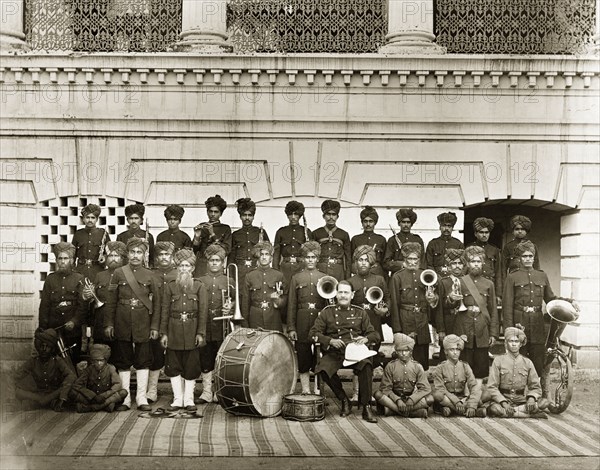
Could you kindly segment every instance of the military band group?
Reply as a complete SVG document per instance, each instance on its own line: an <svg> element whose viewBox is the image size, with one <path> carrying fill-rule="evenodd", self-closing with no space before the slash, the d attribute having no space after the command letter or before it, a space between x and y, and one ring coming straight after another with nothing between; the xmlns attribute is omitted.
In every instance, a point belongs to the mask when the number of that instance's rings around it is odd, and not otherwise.
<svg viewBox="0 0 600 470"><path fill-rule="evenodd" d="M321 207L325 224L312 232L306 225L303 203L290 200L284 209L289 223L277 230L272 243L264 228L253 225L257 205L246 197L235 202L243 226L235 232L220 220L228 204L218 194L206 200L207 221L195 226L192 238L179 229L185 210L174 204L164 210L167 228L155 238L143 228L145 207L137 203L124 208L128 227L113 242L105 229L97 226L102 208L91 203L80 211L84 227L75 233L72 241L55 244L56 270L45 278L34 345L37 352L22 368L16 382L17 397L60 410L74 402L78 412L128 410L133 406L130 385L132 370L136 376L136 409L150 413L157 398L160 371L170 378L173 397L167 410L195 413L198 405L216 401L213 376L218 351L231 326L280 331L294 342L302 394L320 394L323 381L340 402L340 416L349 415L357 402L367 423L379 420L370 405L374 398L379 415L393 414L409 417L427 417L430 409L444 416L546 417L544 410L552 406L541 394L545 339L542 305L556 298L545 273L539 269L538 247L527 237L532 221L518 214L510 220L514 238L501 249L487 243L495 224L490 218L477 218L473 225L476 241L467 247L451 235L458 218L450 211L438 215L440 235L425 246L421 237L411 231L418 214L405 207L396 213L399 229L388 239L375 232L379 213L368 205L359 213L364 232L352 237L337 225L341 204L327 199ZM393 330L394 355L391 360L379 352L385 323ZM441 345L440 363L428 378L432 332ZM342 368L354 369L353 397L345 393L338 371ZM490 367L489 349L499 337L503 325L506 354L496 357ZM373 368L384 368L380 388L373 393ZM198 379L203 383L200 396L194 394ZM79 367L80 359L87 359L87 368Z"/></svg>

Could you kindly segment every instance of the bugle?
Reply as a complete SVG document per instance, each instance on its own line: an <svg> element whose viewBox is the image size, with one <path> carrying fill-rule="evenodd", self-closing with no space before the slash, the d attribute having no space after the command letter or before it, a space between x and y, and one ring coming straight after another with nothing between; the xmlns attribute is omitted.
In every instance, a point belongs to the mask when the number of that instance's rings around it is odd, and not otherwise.
<svg viewBox="0 0 600 470"><path fill-rule="evenodd" d="M338 282L337 279L332 276L328 276L326 275L319 279L317 283L317 289L318 295L324 299L329 300L327 301L331 304L335 303L333 299L337 296L337 286Z"/></svg>

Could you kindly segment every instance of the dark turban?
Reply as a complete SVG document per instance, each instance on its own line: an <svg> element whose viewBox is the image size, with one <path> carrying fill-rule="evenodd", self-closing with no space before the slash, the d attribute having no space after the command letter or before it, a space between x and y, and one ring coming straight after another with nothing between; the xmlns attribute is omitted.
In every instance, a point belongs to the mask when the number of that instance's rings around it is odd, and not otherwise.
<svg viewBox="0 0 600 470"><path fill-rule="evenodd" d="M476 245L472 245L464 249L463 258L466 264L469 260L475 257L480 257L482 262L484 262L486 257L485 252L485 250L481 247Z"/></svg>
<svg viewBox="0 0 600 470"><path fill-rule="evenodd" d="M127 256L127 249L126 244L120 241L110 241L106 243L106 247L105 250L107 255L113 252L115 252L121 256L122 258L126 258Z"/></svg>
<svg viewBox="0 0 600 470"><path fill-rule="evenodd" d="M220 211L222 213L223 213L227 206L226 202L221 196L217 194L217 195L208 198L205 202L206 208L209 209L213 207L217 207Z"/></svg>
<svg viewBox="0 0 600 470"><path fill-rule="evenodd" d="M224 249L220 246L217 244L212 244L214 245L209 245L206 249L204 253L206 259L208 259L213 256L218 255L223 261L226 257L226 253Z"/></svg>
<svg viewBox="0 0 600 470"><path fill-rule="evenodd" d="M164 213L165 219L175 218L176 219L181 220L185 212L184 208L178 205L170 205L165 209Z"/></svg>
<svg viewBox="0 0 600 470"><path fill-rule="evenodd" d="M445 224L449 224L452 226L456 225L457 219L456 214L453 212L444 212L446 213L442 213L437 216L437 220L440 225Z"/></svg>
<svg viewBox="0 0 600 470"><path fill-rule="evenodd" d="M406 258L411 254L414 253L418 255L420 257L422 253L422 249L420 244L415 242L407 242L403 244L402 243L401 253L405 259Z"/></svg>
<svg viewBox="0 0 600 470"><path fill-rule="evenodd" d="M141 248L144 252L148 250L149 246L149 243L144 238L134 237L133 237L128 240L126 245L127 249L127 251L131 251L133 248L137 248L137 247Z"/></svg>
<svg viewBox="0 0 600 470"><path fill-rule="evenodd" d="M399 223L402 219L409 218L411 222L413 226L417 219L417 215L412 208L400 208L396 213L396 217Z"/></svg>
<svg viewBox="0 0 600 470"><path fill-rule="evenodd" d="M321 206L321 210L324 214L328 212L333 212L337 214L339 214L340 210L340 204L339 202L334 200L329 199L322 202Z"/></svg>
<svg viewBox="0 0 600 470"><path fill-rule="evenodd" d="M237 212L241 215L245 212L249 212L253 214L254 215L256 211L256 204L249 198L241 198L236 201L237 208Z"/></svg>
<svg viewBox="0 0 600 470"><path fill-rule="evenodd" d="M171 254L174 252L175 246L173 242L167 241L165 241L155 242L154 251L156 257L160 252L165 251Z"/></svg>
<svg viewBox="0 0 600 470"><path fill-rule="evenodd" d="M85 217L86 215L91 214L95 215L96 217L100 217L101 209L98 205L94 204L88 204L82 209L81 213L81 217Z"/></svg>
<svg viewBox="0 0 600 470"><path fill-rule="evenodd" d="M532 223L530 219L528 217L521 215L514 215L510 220L511 231L512 230L514 230L517 225L518 225L522 226L525 231L528 232L531 230Z"/></svg>
<svg viewBox="0 0 600 470"><path fill-rule="evenodd" d="M536 249L535 251L535 246L531 241L527 240L519 243L515 248L515 252L517 256L521 256L527 251L528 251L535 255Z"/></svg>
<svg viewBox="0 0 600 470"><path fill-rule="evenodd" d="M267 241L263 241L263 242L258 243L253 247L252 252L252 256L257 259L260 257L260 252L264 250L267 250L270 254L272 256L274 252L274 248L272 244L271 243Z"/></svg>
<svg viewBox="0 0 600 470"><path fill-rule="evenodd" d="M445 260L446 264L450 264L453 260L459 259L463 256L464 250L462 249L447 248L445 251Z"/></svg>
<svg viewBox="0 0 600 470"><path fill-rule="evenodd" d="M376 209L370 206L367 206L361 211L360 216L361 221L368 217L370 217L376 224L378 221L379 217L377 212Z"/></svg>
<svg viewBox="0 0 600 470"><path fill-rule="evenodd" d="M509 327L504 330L504 333L505 343L512 337L517 337L521 342L523 347L526 344L527 340L526 333L525 335L524 331L518 328L514 327Z"/></svg>
<svg viewBox="0 0 600 470"><path fill-rule="evenodd" d="M411 350L413 350L415 345L414 339L407 335L402 333L395 333L393 336L394 348L398 350L405 349L407 346Z"/></svg>
<svg viewBox="0 0 600 470"><path fill-rule="evenodd" d="M107 361L110 357L111 353L111 349L108 345L104 344L94 344L90 349L89 354L91 360L103 360Z"/></svg>
<svg viewBox="0 0 600 470"><path fill-rule="evenodd" d="M296 213L300 215L303 215L305 211L305 208L303 204L297 201L290 201L286 204L285 211L286 215L289 215L293 213Z"/></svg>
<svg viewBox="0 0 600 470"><path fill-rule="evenodd" d="M301 247L301 253L303 257L307 257L308 253L312 253L319 257L321 253L321 246L318 242L314 241L309 241L304 243Z"/></svg>
<svg viewBox="0 0 600 470"><path fill-rule="evenodd" d="M145 213L145 207L141 204L131 204L133 205L126 206L125 209L125 216L128 217L133 216L131 215L136 214L142 217L143 217Z"/></svg>
<svg viewBox="0 0 600 470"><path fill-rule="evenodd" d="M456 345L460 350L464 350L464 345L467 338L465 335L458 336L454 334L451 334L444 337L443 342L443 348L448 349L453 346Z"/></svg>
<svg viewBox="0 0 600 470"><path fill-rule="evenodd" d="M55 347L57 346L58 336L57 332L51 328L45 330L39 327L34 334L34 340L39 342L48 344Z"/></svg>
<svg viewBox="0 0 600 470"><path fill-rule="evenodd" d="M486 228L491 232L493 230L494 226L494 221L491 219L483 217L481 217L476 219L473 223L473 226L476 232L483 229Z"/></svg>
<svg viewBox="0 0 600 470"><path fill-rule="evenodd" d="M52 250L55 256L58 257L60 253L67 252L68 256L72 258L74 258L75 257L76 249L74 245L68 242L60 242L54 245L53 244Z"/></svg>
<svg viewBox="0 0 600 470"><path fill-rule="evenodd" d="M196 257L192 250L186 249L181 249L174 254L173 257L174 264L177 265L184 261L188 261L194 267L196 263Z"/></svg>
<svg viewBox="0 0 600 470"><path fill-rule="evenodd" d="M359 245L355 250L353 254L353 261L357 261L362 255L367 255L368 261L371 265L375 263L376 257L375 251L372 246L368 245Z"/></svg>

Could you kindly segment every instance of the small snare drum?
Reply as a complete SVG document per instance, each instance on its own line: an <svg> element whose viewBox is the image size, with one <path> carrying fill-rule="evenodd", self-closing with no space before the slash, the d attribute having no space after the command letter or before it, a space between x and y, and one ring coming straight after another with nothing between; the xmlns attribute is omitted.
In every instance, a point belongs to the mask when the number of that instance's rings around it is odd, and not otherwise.
<svg viewBox="0 0 600 470"><path fill-rule="evenodd" d="M304 422L307 421L318 421L324 419L325 415L325 398L319 395L305 394L289 394L284 397L283 407L281 413L282 417L286 419Z"/></svg>

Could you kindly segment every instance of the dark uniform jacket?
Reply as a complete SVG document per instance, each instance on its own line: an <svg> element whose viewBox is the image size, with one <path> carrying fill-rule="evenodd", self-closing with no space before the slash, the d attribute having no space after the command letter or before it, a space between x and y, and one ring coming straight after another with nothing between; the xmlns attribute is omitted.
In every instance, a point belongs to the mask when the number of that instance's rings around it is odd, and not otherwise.
<svg viewBox="0 0 600 470"><path fill-rule="evenodd" d="M368 316L362 308L352 305L344 308L338 305L330 305L323 309L312 326L309 333L310 338L316 337L318 342L322 345L323 356L319 360L315 373L325 371L331 378L343 365L345 349L336 349L329 346L332 339L341 339L346 345L351 343L358 336L365 336L369 343L376 343L382 340L371 324ZM353 368L360 370L367 363L371 363L371 357L355 364Z"/></svg>
<svg viewBox="0 0 600 470"><path fill-rule="evenodd" d="M542 390L539 377L531 360L519 354L515 358L512 354L506 353L495 358L490 369L487 385L487 391L486 395L491 395L491 400L497 403L501 403L505 401L517 405L525 403L528 397L532 397L538 400L542 394Z"/></svg>
<svg viewBox="0 0 600 470"><path fill-rule="evenodd" d="M438 274L443 276L447 274L445 256L445 252L447 248L459 249L463 249L464 247L463 243L459 240L453 237L445 237L441 236L431 240L427 245L426 254L426 258L427 268L435 270Z"/></svg>
<svg viewBox="0 0 600 470"><path fill-rule="evenodd" d="M189 292L182 289L174 279L165 285L162 298L160 333L168 336L168 349L175 350L191 350L196 348L195 340L197 335L206 335L206 327L208 311L208 301L206 287L198 280L194 279L192 288Z"/></svg>
<svg viewBox="0 0 600 470"><path fill-rule="evenodd" d="M113 281L114 277L114 269L106 269L98 273L97 272L94 282L96 295L104 305L97 309L96 304L95 299L91 299L93 319L93 332L94 340L103 342L106 340L104 336L104 318L106 310L106 303L108 299L109 289L116 289L116 283Z"/></svg>
<svg viewBox="0 0 600 470"><path fill-rule="evenodd" d="M405 365L401 360L396 359L387 364L384 370L380 385L379 391L391 399L396 403L399 398L405 402L409 399L415 404L431 393L431 388L422 365L411 358Z"/></svg>
<svg viewBox="0 0 600 470"><path fill-rule="evenodd" d="M310 330L319 313L326 306L326 300L319 296L317 289L318 280L326 275L316 269L311 270L304 270L293 276L289 286L287 322L288 331L297 331L298 342L311 342Z"/></svg>
<svg viewBox="0 0 600 470"><path fill-rule="evenodd" d="M248 227L243 227L232 233L232 248L228 262L234 262L238 268L238 278L241 286L247 273L256 267L256 259L253 258L252 251L254 247L258 242L261 230L259 227L252 226ZM263 229L262 233L263 241L270 241L267 233Z"/></svg>
<svg viewBox="0 0 600 470"><path fill-rule="evenodd" d="M556 298L549 283L546 273L535 269L526 270L522 268L506 276L503 300L503 317L506 327L512 327L519 323L523 326L528 341L532 344L545 344L546 336L542 308L543 300L547 303Z"/></svg>
<svg viewBox="0 0 600 470"><path fill-rule="evenodd" d="M269 330L283 331L282 322L282 314L280 308L285 310L285 303L278 309L273 304L273 299L269 296L277 290L276 283L280 281L282 291L286 291L288 287L283 285L283 273L270 267L259 267L247 274L242 284L241 301L241 312L244 318L242 325L243 327L258 328ZM281 298L285 301L285 297L283 294Z"/></svg>
<svg viewBox="0 0 600 470"><path fill-rule="evenodd" d="M175 252L185 248L190 250L192 247L192 241L189 235L178 228L173 231L168 229L160 233L157 237L157 242L172 242L175 246L174 250Z"/></svg>
<svg viewBox="0 0 600 470"><path fill-rule="evenodd" d="M387 270L384 270L383 265L384 256L386 251L386 239L382 235L372 232L364 232L351 238L351 254L353 255L355 251L359 246L366 245L370 246L374 249L376 258L375 263L371 265L371 273L374 274L383 276L387 281L388 277ZM352 267L353 274L355 271L354 267Z"/></svg>
<svg viewBox="0 0 600 470"><path fill-rule="evenodd" d="M320 243L321 247L321 253L317 265L317 269L322 272L335 278L339 281L344 279L350 276L351 260L351 247L349 234L339 227L335 227L331 232L325 227L320 227L313 232L314 239Z"/></svg>
<svg viewBox="0 0 600 470"><path fill-rule="evenodd" d="M382 340L383 336L382 324L390 322L389 305L390 299L387 284L382 276L370 273L366 276L361 276L357 274L346 280L351 284L354 295L352 303L361 307L367 312L371 323ZM378 287L382 289L383 293L383 300L388 306L388 312L387 316L383 317L378 314L374 310L375 306L369 303L366 298L366 292L371 287ZM378 343L375 349L379 349L380 343Z"/></svg>
<svg viewBox="0 0 600 470"><path fill-rule="evenodd" d="M41 296L41 301L39 307L39 326L44 329L61 327L67 322L71 321L75 324L75 328L70 331L62 328L61 335L66 338L79 338L81 335L80 327L86 320L87 303L83 301L80 296L81 282L85 278L79 273L73 271L68 274L56 272L49 274L45 281Z"/></svg>
<svg viewBox="0 0 600 470"><path fill-rule="evenodd" d="M218 222L212 225L214 235L211 236L207 228L202 228L200 243L193 245L193 250L196 254L196 267L194 273L194 277L198 278L208 273L207 260L204 254L206 249L210 245L217 244L225 250L226 255L230 254L232 247L232 235L231 228L229 225Z"/></svg>
<svg viewBox="0 0 600 470"><path fill-rule="evenodd" d="M493 282L495 287L496 295L501 297L503 290L502 259L501 250L495 246L488 243L482 243L478 240L468 245L469 246L478 246L484 249L486 257L483 266L483 276Z"/></svg>
<svg viewBox="0 0 600 470"><path fill-rule="evenodd" d="M81 371L79 376L73 384L72 390L81 394L90 401L98 395L104 400L109 397L114 393L122 389L122 383L114 365L107 364L99 371L91 365Z"/></svg>
<svg viewBox="0 0 600 470"><path fill-rule="evenodd" d="M476 409L481 398L482 392L481 386L476 379L472 370L469 364L460 360L455 364L448 360L439 364L433 373L434 390L442 393L455 405L459 403L463 398L467 397L465 404L468 408Z"/></svg>
<svg viewBox="0 0 600 470"><path fill-rule="evenodd" d="M205 342L216 342L223 341L223 320L214 321L213 318L222 316L223 298L223 291L227 292L227 285L230 285L229 291L233 301L235 301L235 288L233 280L229 279L223 274L214 275L210 272L198 279L204 286L206 290L207 300L207 310L206 331ZM235 312L233 304L231 315Z"/></svg>
<svg viewBox="0 0 600 470"><path fill-rule="evenodd" d="M106 243L110 241L110 237L106 230L101 228L84 228L76 231L71 242L76 248L76 266L75 270L83 275L93 281L96 274L103 270L103 264L99 262L100 252L102 245L106 246Z"/></svg>
<svg viewBox="0 0 600 470"><path fill-rule="evenodd" d="M117 241L120 241L126 244L129 239L133 237L141 238L142 239L146 239L146 231L140 228L135 231L127 230L121 233L117 237ZM148 266L146 267L151 267L153 265L154 255L154 238L151 233L148 233L148 239L149 247L147 252L148 262Z"/></svg>
<svg viewBox="0 0 600 470"><path fill-rule="evenodd" d="M535 250L533 268L540 271L539 252L537 245L526 237L522 239L514 239L505 244L502 250L502 264L503 276L520 269L520 257L516 254L515 250L518 244L525 241L529 241L534 244Z"/></svg>
<svg viewBox="0 0 600 470"><path fill-rule="evenodd" d="M152 308L150 312L135 294L126 279L122 267L118 267L114 272L113 281L117 287L109 289L104 321L105 327L114 327L115 340L141 343L149 341L151 330L159 330L161 303L161 287L156 276L151 270L141 267L132 269L133 274L142 290L151 300Z"/></svg>
<svg viewBox="0 0 600 470"><path fill-rule="evenodd" d="M450 275L440 279L437 284L439 297L438 307L435 310L435 320L433 323L438 332L444 333L447 335L452 334L456 334L455 329L455 324L457 312L460 302L456 303L453 302L447 297L452 291L455 279L460 282L454 275Z"/></svg>
<svg viewBox="0 0 600 470"><path fill-rule="evenodd" d="M389 285L390 299L391 325L394 333L401 332L405 334L416 333L415 344L429 344L431 339L429 330L430 312L430 307L425 297L426 287L420 280L420 276L423 270L419 269L414 270L402 269L394 274L391 279Z"/></svg>
<svg viewBox="0 0 600 470"><path fill-rule="evenodd" d="M404 262L404 256L402 255L400 246L399 246L395 236L391 236L387 241L383 264L384 269L391 272L392 275L404 267L403 260ZM402 244L409 242L419 243L421 246L421 260L420 267L424 269L426 265L425 260L425 248L423 240L419 235L411 233L405 234L398 230L397 236L401 243Z"/></svg>
<svg viewBox="0 0 600 470"><path fill-rule="evenodd" d="M30 392L51 392L60 389L60 394L59 398L66 401L68 397L69 392L76 377L74 370L70 367L64 359L58 356L53 356L49 360L44 362L38 357L31 357L27 359L22 367L16 374L15 383L17 387Z"/></svg>
<svg viewBox="0 0 600 470"><path fill-rule="evenodd" d="M303 243L313 239L311 231L307 228L308 236L307 240L305 233L305 227L300 225L289 225L280 228L276 233L274 243L273 268L281 271L287 283L289 283L292 276L300 271L303 267L303 262L300 248Z"/></svg>
<svg viewBox="0 0 600 470"><path fill-rule="evenodd" d="M467 274L461 278L461 291L463 295L463 302L468 310L461 312L457 312L455 324L455 335L467 335L467 340L464 347L470 349L477 348L487 348L489 345L489 338L492 337L498 338L499 332L499 326L495 291L493 283L489 280L482 277L474 278ZM472 279L486 306L487 312L481 311L473 296L463 280L468 276ZM453 303L447 302L451 305L459 306L460 301Z"/></svg>
<svg viewBox="0 0 600 470"><path fill-rule="evenodd" d="M166 271L159 268L155 268L151 270L156 277L162 289L164 290L165 286L171 281L176 279L177 275L177 268L173 267L169 267Z"/></svg>

